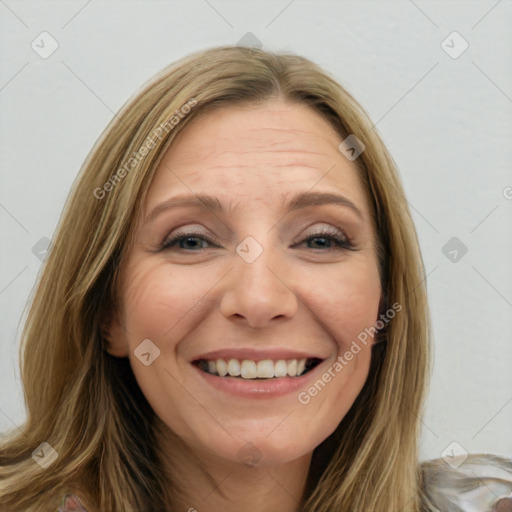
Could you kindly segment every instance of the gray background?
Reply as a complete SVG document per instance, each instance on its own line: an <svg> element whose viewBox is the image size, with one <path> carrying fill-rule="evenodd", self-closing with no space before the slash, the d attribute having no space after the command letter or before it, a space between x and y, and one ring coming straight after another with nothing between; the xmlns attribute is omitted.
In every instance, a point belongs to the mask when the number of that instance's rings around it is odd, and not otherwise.
<svg viewBox="0 0 512 512"><path fill-rule="evenodd" d="M2 315L0 373L0 431L23 423L25 416L18 365L19 336L23 310L42 265L33 248L44 248L44 236L51 239L68 191L87 153L119 107L153 74L192 51L222 44L236 44L251 31L266 49L291 51L312 59L334 75L365 107L398 164L419 236L426 266L435 342L435 365L421 440L422 458L437 458L453 449L512 456L512 173L512 32L512 0L470 1L389 0L385 1L229 1L225 0L151 1L28 1L0 0L0 107L1 172L0 223L2 240L0 286L0 304ZM58 44L57 50L45 59L31 47L31 43L42 53L50 51L52 41L43 32L47 31ZM470 46L461 54L465 42L452 35L456 30Z"/></svg>

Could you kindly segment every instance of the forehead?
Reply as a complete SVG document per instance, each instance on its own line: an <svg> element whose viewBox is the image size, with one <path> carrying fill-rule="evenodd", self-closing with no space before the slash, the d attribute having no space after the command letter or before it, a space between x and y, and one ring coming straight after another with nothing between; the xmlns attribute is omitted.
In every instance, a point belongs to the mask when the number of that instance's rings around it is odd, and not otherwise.
<svg viewBox="0 0 512 512"><path fill-rule="evenodd" d="M339 152L338 146L342 139L327 120L307 106L274 100L262 104L234 106L216 109L199 117L178 135L164 156L158 168L148 193L146 210L159 201L178 194L188 192L215 194L228 198L235 195L242 200L256 200L263 203L272 204L298 192L309 190L336 191L348 195L364 209L367 203L359 177L359 169Z"/></svg>

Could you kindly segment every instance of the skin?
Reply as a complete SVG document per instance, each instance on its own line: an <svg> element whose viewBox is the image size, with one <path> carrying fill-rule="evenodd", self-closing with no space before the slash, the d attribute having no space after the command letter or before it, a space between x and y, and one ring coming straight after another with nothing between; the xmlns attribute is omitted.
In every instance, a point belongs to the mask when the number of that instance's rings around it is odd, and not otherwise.
<svg viewBox="0 0 512 512"><path fill-rule="evenodd" d="M178 510L286 512L299 510L313 450L333 432L357 397L369 373L371 343L365 346L308 404L300 404L296 392L273 398L241 398L213 389L189 363L196 356L215 349L238 347L251 348L286 347L321 355L324 372L348 349L359 333L377 321L381 291L369 204L358 178L358 169L338 151L341 139L327 121L306 106L274 100L258 105L230 107L203 115L180 134L163 158L150 187L123 270L121 304L109 326L109 353L118 357L129 357L137 382L163 425L159 446L170 477L181 489L179 497L169 495L170 505ZM144 219L156 206L174 196L193 193L215 195L228 211L224 214L191 207L171 207L144 225ZM302 191L340 193L354 203L361 215L345 206L321 205L286 213L283 207L291 197ZM264 250L254 262L248 264L235 250L248 235L254 238ZM133 352L144 339L150 339L161 352L150 366L143 365ZM160 251L162 243L178 232L186 234L198 230L214 243L196 238ZM316 233L328 227L353 241L355 250L338 247L334 241ZM238 454L249 441L260 458L253 466L243 465Z"/></svg>

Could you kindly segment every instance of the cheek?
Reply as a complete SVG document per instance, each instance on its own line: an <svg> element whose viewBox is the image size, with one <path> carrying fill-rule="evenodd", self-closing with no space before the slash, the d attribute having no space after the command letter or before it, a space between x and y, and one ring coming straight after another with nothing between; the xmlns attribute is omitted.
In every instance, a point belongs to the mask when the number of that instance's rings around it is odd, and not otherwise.
<svg viewBox="0 0 512 512"><path fill-rule="evenodd" d="M310 286L305 293L310 308L318 321L331 336L336 346L336 350L318 381L301 396L300 402L307 405L315 412L314 416L323 417L325 432L331 433L350 408L363 387L368 375L371 358L371 349L375 324L378 318L381 293L380 278L377 267L364 261L341 265L331 272L322 271L308 281Z"/></svg>
<svg viewBox="0 0 512 512"><path fill-rule="evenodd" d="M169 339L177 339L176 333L180 330L180 322L191 314L195 314L202 307L201 302L208 292L210 279L202 269L195 270L195 279L191 281L189 272L169 272L169 266L164 263L150 265L140 261L137 265L133 265L126 274L126 278L129 284L125 287L124 317L130 336L131 344L146 338L154 339L157 344L165 339L167 344Z"/></svg>
<svg viewBox="0 0 512 512"><path fill-rule="evenodd" d="M331 272L319 271L318 275L312 276L306 285L307 289L304 293L307 297L306 302L314 315L326 328L337 343L339 351L345 351L360 334L370 327L374 326L378 318L379 304L381 296L380 278L376 266L362 262L361 263L338 267Z"/></svg>
<svg viewBox="0 0 512 512"><path fill-rule="evenodd" d="M196 279L191 283L190 272L169 271L169 264L152 262L136 261L126 269L125 278L123 316L131 366L140 389L157 415L184 438L190 434L186 417L199 413L192 408L192 412L183 403L186 396L181 389L180 369L176 365L176 357L180 342L205 306L202 301L211 285L198 268L194 269ZM151 340L160 351L152 363L146 366L137 356L137 347L146 339ZM174 411L170 418L169 411Z"/></svg>
<svg viewBox="0 0 512 512"><path fill-rule="evenodd" d="M296 413L288 420L268 439L259 435L276 427L276 417L282 419L282 407L276 412L256 408L248 414L233 414L233 409L221 402L216 415L240 437L260 440L258 446L270 446L269 453L278 452L287 457L313 448L331 434L349 409L364 385L370 362L370 345L365 346L349 361L339 363L338 358L349 352L352 341L368 326L373 326L377 318L380 295L380 281L376 268L361 257L331 266L324 265L312 266L290 265L286 277L290 290L298 295L300 306L290 325L296 324L296 329L308 328L330 343L333 355L330 364L335 377L330 376L329 382L312 390L304 389L309 402L300 402L296 396L292 398ZM214 269L212 265L196 265L178 269L163 262L145 262L142 258L129 267L125 275L126 283L124 290L124 317L130 348L131 364L140 387L158 416L182 438L208 445L214 441L221 452L229 454L236 460L232 439L225 435L190 395L183 392L177 380L187 375L186 366L182 366L176 356L179 349L187 346L187 335L214 314L222 296L211 290L227 271L223 266ZM136 359L132 351L146 338L153 340L161 350L161 357L153 366L145 367ZM333 371L336 361L343 366L341 371Z"/></svg>

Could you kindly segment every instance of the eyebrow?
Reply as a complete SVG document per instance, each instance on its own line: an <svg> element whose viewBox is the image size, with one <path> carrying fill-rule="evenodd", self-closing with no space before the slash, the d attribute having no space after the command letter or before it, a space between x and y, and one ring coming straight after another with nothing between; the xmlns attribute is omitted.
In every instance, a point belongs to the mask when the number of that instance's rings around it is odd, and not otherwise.
<svg viewBox="0 0 512 512"><path fill-rule="evenodd" d="M171 198L157 205L144 219L144 224L148 223L158 216L162 212L175 207L195 207L204 210L208 210L215 213L225 213L225 208L216 197L203 194L194 194L190 195L179 195ZM347 198L341 195L331 193L315 192L301 192L296 195L284 206L284 210L289 212L316 206L330 205L346 207L352 210L362 219L363 215L354 203Z"/></svg>

